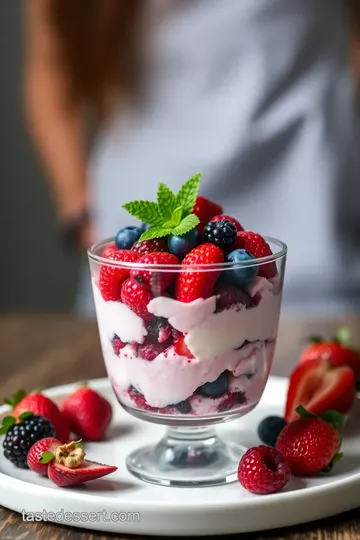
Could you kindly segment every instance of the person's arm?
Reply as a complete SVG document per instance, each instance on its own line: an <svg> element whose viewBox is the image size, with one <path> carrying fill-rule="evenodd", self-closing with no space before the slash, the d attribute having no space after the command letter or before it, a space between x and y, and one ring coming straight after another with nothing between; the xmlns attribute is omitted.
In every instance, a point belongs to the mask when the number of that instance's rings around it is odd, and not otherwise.
<svg viewBox="0 0 360 540"><path fill-rule="evenodd" d="M42 160L49 179L60 222L65 227L85 215L88 210L88 201L86 183L86 173L87 165L85 124L81 107L68 107L66 100L66 77L59 62L59 53L56 35L48 19L48 8L50 0L24 0L25 46L24 87L24 96L27 121L33 140ZM89 229L86 225L83 230L83 244L90 243Z"/></svg>

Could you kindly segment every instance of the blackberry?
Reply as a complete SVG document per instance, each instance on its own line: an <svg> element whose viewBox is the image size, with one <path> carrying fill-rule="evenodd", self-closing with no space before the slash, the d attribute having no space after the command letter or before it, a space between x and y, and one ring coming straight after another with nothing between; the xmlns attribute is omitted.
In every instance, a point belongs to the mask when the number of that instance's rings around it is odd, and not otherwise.
<svg viewBox="0 0 360 540"><path fill-rule="evenodd" d="M214 222L210 222L205 226L203 236L204 234L204 242L214 244L221 249L227 249L231 248L234 244L236 239L237 230L233 223L228 220L221 220Z"/></svg>
<svg viewBox="0 0 360 540"><path fill-rule="evenodd" d="M27 454L34 443L41 439L48 437L56 437L55 430L49 420L44 417L25 412L24 415L20 415L20 423L14 423L17 419L10 417L6 417L10 420L7 422L3 421L4 430L8 427L5 438L3 442L4 454L5 458L11 462L16 466L23 469L28 468L27 461Z"/></svg>

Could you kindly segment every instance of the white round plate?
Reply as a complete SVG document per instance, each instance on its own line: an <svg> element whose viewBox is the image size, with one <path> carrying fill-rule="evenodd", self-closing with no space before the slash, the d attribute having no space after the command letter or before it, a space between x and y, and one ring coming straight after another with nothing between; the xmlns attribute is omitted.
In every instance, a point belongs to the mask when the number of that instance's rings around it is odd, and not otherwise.
<svg viewBox="0 0 360 540"><path fill-rule="evenodd" d="M360 479L360 423L358 419L359 410L354 412L344 432L343 445L344 457L329 476L310 479L292 479L282 493L258 497L247 492L237 482L217 487L199 488L171 488L147 484L133 477L125 468L125 458L128 453L142 444L158 440L163 432L163 427L142 422L125 413L117 403L107 380L102 379L89 383L93 388L98 390L112 401L114 412L114 420L106 441L86 444L87 458L97 461L118 466L118 471L108 477L94 481L77 488L58 488L47 479L39 476L30 471L18 469L0 455L0 504L17 512L27 512L26 519L55 521L66 525L112 532L147 535L179 535L186 536L240 533L288 526L323 518L355 508L359 505ZM260 443L255 431L262 418L272 414L282 414L287 388L287 379L270 377L263 397L256 409L241 419L218 427L219 433L230 436L249 447ZM50 389L47 394L58 402L76 386L68 385ZM3 416L8 410L3 406L0 411Z"/></svg>

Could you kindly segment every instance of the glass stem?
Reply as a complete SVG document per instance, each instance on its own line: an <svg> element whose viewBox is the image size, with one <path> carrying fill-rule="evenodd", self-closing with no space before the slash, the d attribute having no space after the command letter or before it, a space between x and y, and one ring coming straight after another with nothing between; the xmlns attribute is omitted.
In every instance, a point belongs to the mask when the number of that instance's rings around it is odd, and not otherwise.
<svg viewBox="0 0 360 540"><path fill-rule="evenodd" d="M215 430L211 427L168 427L166 431L165 438L170 439L181 441L202 441L212 439L214 439L216 436Z"/></svg>

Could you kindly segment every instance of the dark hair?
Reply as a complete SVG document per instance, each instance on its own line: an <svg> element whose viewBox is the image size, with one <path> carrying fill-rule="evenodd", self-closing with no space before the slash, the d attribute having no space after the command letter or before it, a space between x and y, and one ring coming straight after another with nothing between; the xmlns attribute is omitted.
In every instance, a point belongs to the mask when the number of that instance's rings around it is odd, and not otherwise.
<svg viewBox="0 0 360 540"><path fill-rule="evenodd" d="M100 118L107 116L116 100L134 97L138 83L137 78L137 52L140 36L140 23L144 0L50 0L49 5L49 18L60 44L60 59L67 79L69 104L85 103L91 106Z"/></svg>

